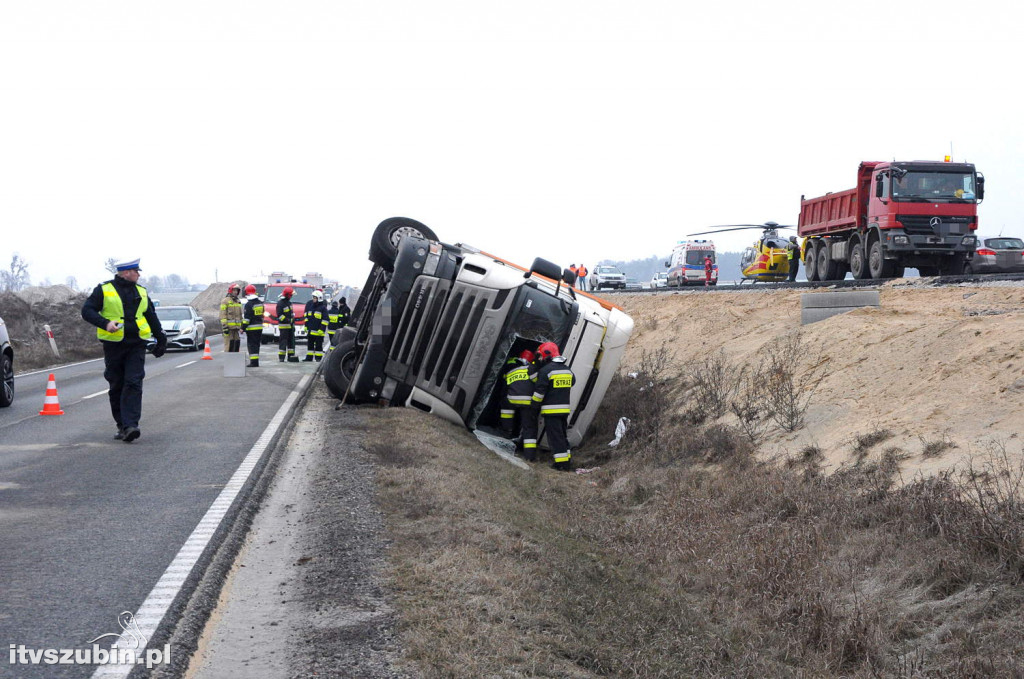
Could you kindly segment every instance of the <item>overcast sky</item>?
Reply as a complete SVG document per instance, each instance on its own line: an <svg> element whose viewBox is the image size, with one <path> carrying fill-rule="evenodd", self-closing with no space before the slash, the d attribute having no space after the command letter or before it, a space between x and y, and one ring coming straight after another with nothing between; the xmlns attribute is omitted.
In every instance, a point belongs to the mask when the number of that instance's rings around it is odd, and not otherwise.
<svg viewBox="0 0 1024 679"><path fill-rule="evenodd" d="M197 282L257 277L258 273L319 271L349 284L361 284L370 266L366 258L371 229L387 216L411 216L431 226L443 241L468 243L526 265L537 255L567 265L667 254L677 240L710 224L796 222L800 197L852 188L860 160L940 159L952 149L954 159L974 162L987 178L986 201L979 207L982 233L1024 236L1024 120L1021 79L1023 11L1018 2L887 2L883 3L618 1L336 0L322 2L188 1L0 2L0 265L16 251L29 261L32 280L76 278L83 287L105 279L104 259L142 256L144 275L177 273ZM739 250L757 235L744 231L715 239L720 249Z"/></svg>

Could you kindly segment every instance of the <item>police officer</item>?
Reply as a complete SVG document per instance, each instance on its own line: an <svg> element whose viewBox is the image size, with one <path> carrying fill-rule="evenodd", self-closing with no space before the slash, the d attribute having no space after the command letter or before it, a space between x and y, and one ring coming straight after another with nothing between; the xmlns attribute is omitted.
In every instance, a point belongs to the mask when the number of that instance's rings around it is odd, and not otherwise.
<svg viewBox="0 0 1024 679"><path fill-rule="evenodd" d="M220 320L224 337L224 351L229 352L238 352L240 348L240 335L242 320L242 305L239 299L241 288L238 284L232 283L229 287L227 295L220 303Z"/></svg>
<svg viewBox="0 0 1024 679"><path fill-rule="evenodd" d="M117 273L113 279L96 286L82 306L81 313L83 319L97 327L97 336L103 346L105 366L104 375L109 384L108 394L112 415L117 427L115 439L130 443L139 438L146 348L150 337L157 338L153 353L156 358L163 356L168 342L154 307L150 304L146 288L137 284L140 274L140 259L117 263Z"/></svg>
<svg viewBox="0 0 1024 679"><path fill-rule="evenodd" d="M533 402L540 405L540 413L543 417L553 460L552 468L561 471L571 471L571 453L567 436L567 422L571 412L570 403L571 388L575 383L575 376L566 364L565 358L561 357L558 346L552 342L545 342L540 345L537 352L540 365L537 375L535 390L532 397Z"/></svg>
<svg viewBox="0 0 1024 679"><path fill-rule="evenodd" d="M322 290L315 290L312 294L313 299L305 306L304 320L307 331L307 352L304 361L323 361L323 343L327 318L327 309L323 300L324 296Z"/></svg>
<svg viewBox="0 0 1024 679"><path fill-rule="evenodd" d="M501 410L502 427L506 434L515 436L521 444L525 458L530 461L536 461L537 436L537 421L538 413L532 399L537 378L537 370L534 364L535 354L529 350L523 350L519 356L509 360L504 374L505 386L505 402ZM516 437L517 420L520 431Z"/></svg>
<svg viewBox="0 0 1024 679"><path fill-rule="evenodd" d="M246 302L244 307L241 327L246 336L249 362L247 367L259 367L259 355L262 337L262 325L264 310L264 305L257 295L255 286L250 284L245 288Z"/></svg>
<svg viewBox="0 0 1024 679"><path fill-rule="evenodd" d="M790 283L795 281L798 273L800 260L800 248L797 242L797 236L790 236L787 246L787 257L789 269L789 279Z"/></svg>
<svg viewBox="0 0 1024 679"><path fill-rule="evenodd" d="M291 300L295 290L290 286L286 286L283 291L277 303L277 316L279 335L279 361L284 362L287 358L287 362L300 362L295 353L294 324L295 320Z"/></svg>

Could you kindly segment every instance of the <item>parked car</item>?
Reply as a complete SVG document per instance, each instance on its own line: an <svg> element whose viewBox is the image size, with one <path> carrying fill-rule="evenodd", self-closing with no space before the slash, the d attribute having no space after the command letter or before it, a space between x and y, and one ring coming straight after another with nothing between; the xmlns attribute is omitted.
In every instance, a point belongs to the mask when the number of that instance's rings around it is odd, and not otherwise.
<svg viewBox="0 0 1024 679"><path fill-rule="evenodd" d="M0 379L2 379L2 385L0 385L0 407L7 407L12 404L14 397L14 355L8 332L5 324L2 318L0 318Z"/></svg>
<svg viewBox="0 0 1024 679"><path fill-rule="evenodd" d="M649 287L652 289L667 287L668 279L668 272L659 272L654 275L649 283Z"/></svg>
<svg viewBox="0 0 1024 679"><path fill-rule="evenodd" d="M598 265L591 273L588 283L589 283L591 290L600 290L604 288L619 289L626 289L626 275L615 266L607 265Z"/></svg>
<svg viewBox="0 0 1024 679"><path fill-rule="evenodd" d="M1024 272L1024 240L1012 237L996 237L992 238L979 238L975 253L964 265L964 274L983 273L1007 273Z"/></svg>
<svg viewBox="0 0 1024 679"><path fill-rule="evenodd" d="M162 306L156 308L156 313L167 336L169 349L176 348L197 351L205 346L206 332L205 321L196 309L188 304L177 306ZM150 337L147 349L152 350L156 343L155 338Z"/></svg>
<svg viewBox="0 0 1024 679"><path fill-rule="evenodd" d="M642 283L631 277L627 277L626 282L625 289L632 290L639 290L643 288Z"/></svg>

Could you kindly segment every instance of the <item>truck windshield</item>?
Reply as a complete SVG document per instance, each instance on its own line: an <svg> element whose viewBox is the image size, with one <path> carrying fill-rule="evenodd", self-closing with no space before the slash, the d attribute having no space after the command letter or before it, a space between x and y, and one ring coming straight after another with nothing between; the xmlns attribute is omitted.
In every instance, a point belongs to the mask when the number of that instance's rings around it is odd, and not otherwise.
<svg viewBox="0 0 1024 679"><path fill-rule="evenodd" d="M557 298L550 294L524 284L520 289L516 306L506 327L508 331L519 337L538 342L551 341L561 345L567 337L572 326L575 314L575 304Z"/></svg>
<svg viewBox="0 0 1024 679"><path fill-rule="evenodd" d="M294 293L291 299L292 303L304 304L308 302L312 299L312 293L314 289L311 287L293 287ZM267 288L265 298L267 302L276 303L280 296L286 286L282 285L272 285Z"/></svg>
<svg viewBox="0 0 1024 679"><path fill-rule="evenodd" d="M715 260L715 252L710 250L688 250L686 253L686 264L695 265L703 265L705 257L709 257L714 264Z"/></svg>
<svg viewBox="0 0 1024 679"><path fill-rule="evenodd" d="M973 173L953 172L937 172L909 171L901 178L893 177L892 188L892 199L898 202L975 202L975 177Z"/></svg>

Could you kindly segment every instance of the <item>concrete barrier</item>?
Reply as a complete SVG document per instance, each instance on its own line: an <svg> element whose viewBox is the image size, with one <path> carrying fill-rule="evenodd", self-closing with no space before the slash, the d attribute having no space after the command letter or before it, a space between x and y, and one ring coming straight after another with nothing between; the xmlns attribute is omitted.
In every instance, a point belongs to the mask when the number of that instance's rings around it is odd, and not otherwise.
<svg viewBox="0 0 1024 679"><path fill-rule="evenodd" d="M852 291L824 292L805 293L801 294L801 324L805 325L824 320L830 317L864 307L880 307L880 298L879 291L875 290L865 291Z"/></svg>

